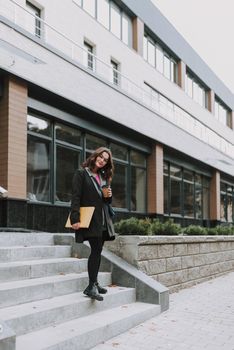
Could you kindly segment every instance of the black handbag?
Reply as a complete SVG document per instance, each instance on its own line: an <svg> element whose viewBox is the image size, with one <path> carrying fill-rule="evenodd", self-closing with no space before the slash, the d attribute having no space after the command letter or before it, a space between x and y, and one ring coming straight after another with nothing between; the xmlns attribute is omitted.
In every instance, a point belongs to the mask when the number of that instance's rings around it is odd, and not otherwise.
<svg viewBox="0 0 234 350"><path fill-rule="evenodd" d="M109 214L112 220L115 216L116 215L114 210L112 206L110 205L112 204L108 204L108 206Z"/></svg>

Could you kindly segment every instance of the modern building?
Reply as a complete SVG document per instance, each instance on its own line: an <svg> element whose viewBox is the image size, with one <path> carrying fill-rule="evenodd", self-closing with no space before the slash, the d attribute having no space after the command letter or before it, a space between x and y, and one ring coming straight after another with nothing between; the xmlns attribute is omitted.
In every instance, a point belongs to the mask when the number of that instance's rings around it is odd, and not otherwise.
<svg viewBox="0 0 234 350"><path fill-rule="evenodd" d="M71 197L71 183L74 172L91 151L104 144L112 149L115 165L115 175L112 186L114 195L113 204L117 213L117 219L136 215L166 218L170 217L184 225L194 223L208 226L220 223L233 223L234 219L234 96L231 92L160 12L149 0L49 0L0 0L0 186L8 190L8 197L0 199L0 227L10 227L51 231L63 231Z"/></svg>

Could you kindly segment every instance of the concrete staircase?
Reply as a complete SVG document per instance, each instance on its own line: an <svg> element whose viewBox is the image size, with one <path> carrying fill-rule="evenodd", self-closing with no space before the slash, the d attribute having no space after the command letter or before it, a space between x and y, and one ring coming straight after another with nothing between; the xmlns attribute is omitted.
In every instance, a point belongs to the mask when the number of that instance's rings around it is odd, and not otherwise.
<svg viewBox="0 0 234 350"><path fill-rule="evenodd" d="M88 282L87 269L87 258L71 258L71 245L54 245L54 235L47 233L0 233L0 322L3 326L3 335L4 328L13 330L17 336L7 337L8 341L0 338L0 350L82 350L89 349L102 342L115 336L160 313L160 306L136 301L136 293L134 288L129 288L112 285L112 277L110 272L100 272L99 277L100 285L107 286L108 292L104 297L104 302L94 301L82 294Z"/></svg>

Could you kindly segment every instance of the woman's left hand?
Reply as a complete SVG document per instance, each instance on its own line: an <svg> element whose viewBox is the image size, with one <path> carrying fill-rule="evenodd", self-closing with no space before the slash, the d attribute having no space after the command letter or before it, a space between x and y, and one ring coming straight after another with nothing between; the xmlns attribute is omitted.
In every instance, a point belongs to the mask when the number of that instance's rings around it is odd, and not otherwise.
<svg viewBox="0 0 234 350"><path fill-rule="evenodd" d="M74 224L73 223L72 228L75 230L79 230L80 226L80 222L78 222Z"/></svg>

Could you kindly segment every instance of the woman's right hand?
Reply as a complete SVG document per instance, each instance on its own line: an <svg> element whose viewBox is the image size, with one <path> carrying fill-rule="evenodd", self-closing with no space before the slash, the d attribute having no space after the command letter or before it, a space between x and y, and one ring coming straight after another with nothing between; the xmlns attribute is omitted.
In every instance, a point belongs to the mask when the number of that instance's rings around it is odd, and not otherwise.
<svg viewBox="0 0 234 350"><path fill-rule="evenodd" d="M79 230L80 226L80 222L78 222L72 225L72 229L77 230Z"/></svg>

